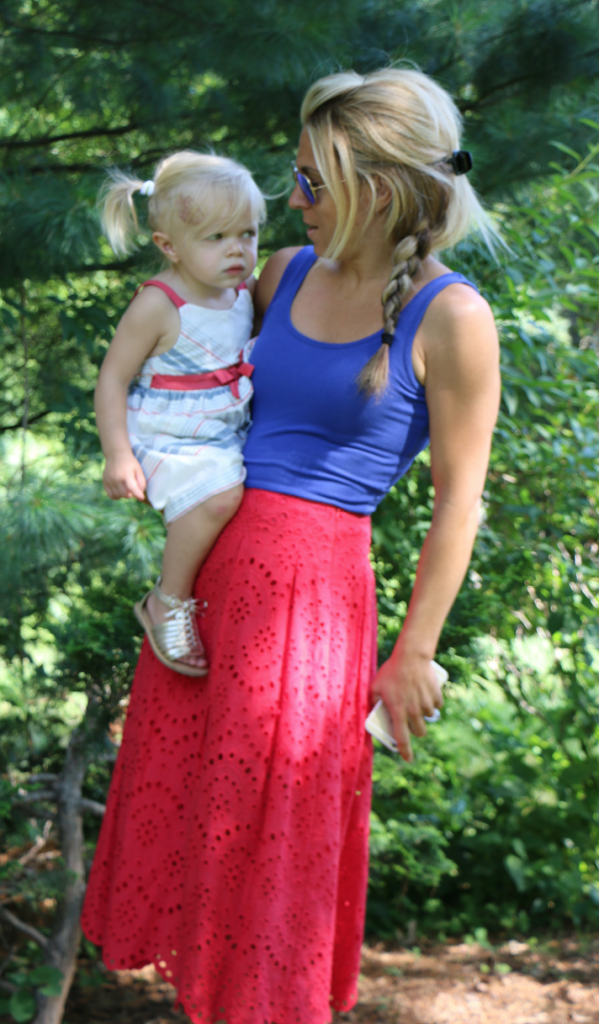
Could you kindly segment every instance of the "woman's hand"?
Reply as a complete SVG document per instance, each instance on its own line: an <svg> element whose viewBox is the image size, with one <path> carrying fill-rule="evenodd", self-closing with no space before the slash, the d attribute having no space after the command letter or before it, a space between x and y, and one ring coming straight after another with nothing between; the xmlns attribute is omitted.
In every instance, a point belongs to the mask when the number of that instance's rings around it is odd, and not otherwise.
<svg viewBox="0 0 599 1024"><path fill-rule="evenodd" d="M427 732L424 716L429 717L433 715L435 708L441 708L443 701L440 684L429 657L409 652L403 649L400 639L392 655L380 668L372 684L372 695L375 701L381 697L390 714L393 722L393 729L399 752L405 761L411 761L413 757L410 740L410 733L421 738Z"/></svg>
<svg viewBox="0 0 599 1024"><path fill-rule="evenodd" d="M122 498L135 498L140 501L145 501L146 479L141 466L133 453L121 453L107 457L103 477L103 484L106 492L109 497L116 500Z"/></svg>

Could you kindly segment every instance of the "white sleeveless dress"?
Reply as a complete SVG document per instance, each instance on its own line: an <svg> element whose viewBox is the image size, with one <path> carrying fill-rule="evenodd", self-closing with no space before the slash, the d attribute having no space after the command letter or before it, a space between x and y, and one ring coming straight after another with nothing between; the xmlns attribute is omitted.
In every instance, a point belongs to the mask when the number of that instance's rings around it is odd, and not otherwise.
<svg viewBox="0 0 599 1024"><path fill-rule="evenodd" d="M179 309L181 321L180 334L169 352L147 359L129 388L127 412L127 429L134 454L142 466L147 482L146 493L151 506L164 511L166 522L173 521L210 497L243 482L246 475L242 452L250 422L249 405L253 390L249 376L241 374L234 382L203 389L193 389L193 381L184 379L190 375L212 373L248 360L250 348L249 342L253 319L253 307L250 291L242 287L231 309L219 310L184 302L169 289L162 287ZM150 282L160 288L161 282Z"/></svg>

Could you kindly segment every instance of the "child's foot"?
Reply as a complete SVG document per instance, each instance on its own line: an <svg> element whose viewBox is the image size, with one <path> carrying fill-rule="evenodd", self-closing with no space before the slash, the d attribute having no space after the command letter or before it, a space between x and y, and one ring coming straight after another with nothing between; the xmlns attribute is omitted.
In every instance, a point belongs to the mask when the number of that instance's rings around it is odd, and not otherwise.
<svg viewBox="0 0 599 1024"><path fill-rule="evenodd" d="M154 652L161 662L176 671L189 676L203 676L207 674L208 666L203 646L197 629L196 612L196 602L191 598L184 600L174 596L164 594L158 583L155 588L134 606L136 616L145 629Z"/></svg>
<svg viewBox="0 0 599 1024"><path fill-rule="evenodd" d="M172 606L168 605L159 598L157 592L157 587L148 595L147 608L154 627L155 626L168 621L169 611L172 615ZM201 668L207 668L207 661L202 643L196 627L194 631L195 650L188 655L175 659L182 662L182 663Z"/></svg>

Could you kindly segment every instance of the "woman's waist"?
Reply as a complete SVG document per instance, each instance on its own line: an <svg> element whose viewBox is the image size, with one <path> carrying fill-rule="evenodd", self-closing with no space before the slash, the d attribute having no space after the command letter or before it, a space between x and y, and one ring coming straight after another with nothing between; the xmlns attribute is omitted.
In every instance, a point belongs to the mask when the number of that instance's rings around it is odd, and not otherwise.
<svg viewBox="0 0 599 1024"><path fill-rule="evenodd" d="M356 545L355 553L368 553L371 541L371 520L369 515L356 514L337 505L301 497L296 494L253 487L246 487L241 507L236 516L244 520L253 528L263 526L280 534L287 532L308 536L313 539L320 535L326 542L336 537L344 541L351 541Z"/></svg>

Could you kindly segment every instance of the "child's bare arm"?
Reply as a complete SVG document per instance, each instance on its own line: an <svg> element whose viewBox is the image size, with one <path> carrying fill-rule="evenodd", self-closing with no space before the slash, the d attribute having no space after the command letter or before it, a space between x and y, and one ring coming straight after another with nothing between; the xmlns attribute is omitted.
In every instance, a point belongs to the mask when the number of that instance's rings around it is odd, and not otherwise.
<svg viewBox="0 0 599 1024"><path fill-rule="evenodd" d="M130 382L142 363L166 337L179 334L179 314L163 292L156 288L146 288L131 304L120 321L102 366L95 393L96 420L106 464L103 479L105 489L110 498L133 497L143 501L146 482L142 469L132 451L127 432L127 393Z"/></svg>

